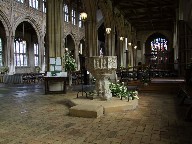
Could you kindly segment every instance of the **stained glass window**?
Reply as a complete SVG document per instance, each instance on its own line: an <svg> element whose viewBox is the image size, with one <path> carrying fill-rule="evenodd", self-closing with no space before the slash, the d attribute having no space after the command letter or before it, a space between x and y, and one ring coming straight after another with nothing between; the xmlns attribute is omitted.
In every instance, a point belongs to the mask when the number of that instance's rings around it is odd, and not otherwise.
<svg viewBox="0 0 192 144"><path fill-rule="evenodd" d="M167 54L166 56L167 52L167 40L163 38L156 38L152 41L151 42L151 62L154 63L163 63L167 61Z"/></svg>

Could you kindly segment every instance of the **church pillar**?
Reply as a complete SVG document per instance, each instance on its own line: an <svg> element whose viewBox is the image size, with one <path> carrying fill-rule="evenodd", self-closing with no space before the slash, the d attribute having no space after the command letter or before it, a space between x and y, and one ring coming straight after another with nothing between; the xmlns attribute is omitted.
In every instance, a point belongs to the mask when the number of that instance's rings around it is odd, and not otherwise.
<svg viewBox="0 0 192 144"><path fill-rule="evenodd" d="M97 32L96 21L89 21L91 20L85 22L85 35L86 41L85 39L86 47L86 56L97 56L98 54L97 39Z"/></svg>
<svg viewBox="0 0 192 144"><path fill-rule="evenodd" d="M116 49L115 44L115 28L113 28L111 38L111 50L112 48L111 56L115 56L115 47Z"/></svg>
<svg viewBox="0 0 192 144"><path fill-rule="evenodd" d="M79 55L80 51L79 50L80 42L79 39L75 45L75 57L74 55L75 59L75 60L77 64L77 70L80 70L80 66Z"/></svg>
<svg viewBox="0 0 192 144"><path fill-rule="evenodd" d="M111 45L112 41L112 38L111 40L112 36L112 33L111 32L108 34L106 34L105 41L106 44L105 53L106 51L105 55L107 56L111 56L112 54L112 43Z"/></svg>
<svg viewBox="0 0 192 144"><path fill-rule="evenodd" d="M123 47L124 45L124 41L119 39L119 37L117 40L119 44L119 48L120 56L119 54L120 58L120 62L119 62L121 66L127 67L126 66L124 63L124 54L125 56Z"/></svg>
<svg viewBox="0 0 192 144"><path fill-rule="evenodd" d="M98 6L97 5L97 1L89 0L82 0L82 2L84 6L85 10L87 14L87 21L86 19L84 23L85 25L85 45L86 53L85 55L86 57L91 56L96 56L98 55L97 38L97 23L96 14Z"/></svg>
<svg viewBox="0 0 192 144"><path fill-rule="evenodd" d="M108 34L106 32L105 43L106 46L105 51L105 55L108 56L114 56L115 54L115 30L112 28L111 32Z"/></svg>
<svg viewBox="0 0 192 144"><path fill-rule="evenodd" d="M47 63L49 64L49 57L61 57L63 56L62 51L63 45L64 47L63 36L63 0L50 0L48 1L47 1L46 26L47 35L48 51L47 50L48 56ZM49 66L48 64L47 67L49 71Z"/></svg>
<svg viewBox="0 0 192 144"><path fill-rule="evenodd" d="M44 43L45 43L44 40L44 36L40 36L39 40L40 38L39 45L39 66L40 66L42 71L45 71L44 56L44 52L45 50Z"/></svg>
<svg viewBox="0 0 192 144"><path fill-rule="evenodd" d="M6 66L7 64L9 68L9 74L14 74L15 73L15 69L14 56L14 41L15 37L11 35L9 36L7 36L7 61L6 64L7 62Z"/></svg>

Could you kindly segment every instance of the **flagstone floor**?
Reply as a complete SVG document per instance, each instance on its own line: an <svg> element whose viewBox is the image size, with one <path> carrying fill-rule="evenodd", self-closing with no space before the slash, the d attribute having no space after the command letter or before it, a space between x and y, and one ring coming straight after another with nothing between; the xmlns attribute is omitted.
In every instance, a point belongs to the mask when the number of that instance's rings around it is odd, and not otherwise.
<svg viewBox="0 0 192 144"><path fill-rule="evenodd" d="M147 144L192 144L192 122L185 122L184 117L186 106L178 106L176 94L156 93L139 93L139 105L135 110L118 113L109 114L96 119L92 118L84 118L72 117L68 115L70 104L69 98L76 96L76 92L71 91L66 94L50 95L44 95L44 88L42 84L32 85L8 85L0 84L0 144L89 144Z"/></svg>

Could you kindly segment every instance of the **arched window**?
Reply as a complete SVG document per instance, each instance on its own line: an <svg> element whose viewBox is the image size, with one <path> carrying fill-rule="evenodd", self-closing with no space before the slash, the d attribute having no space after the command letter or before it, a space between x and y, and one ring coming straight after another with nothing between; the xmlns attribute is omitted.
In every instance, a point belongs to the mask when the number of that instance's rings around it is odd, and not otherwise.
<svg viewBox="0 0 192 144"><path fill-rule="evenodd" d="M151 43L151 62L154 63L161 64L166 62L167 60L167 40L163 38L156 38L152 40Z"/></svg>
<svg viewBox="0 0 192 144"><path fill-rule="evenodd" d="M3 66L3 49L2 38L0 38L0 66Z"/></svg>
<svg viewBox="0 0 192 144"><path fill-rule="evenodd" d="M46 13L46 0L43 0L43 12Z"/></svg>
<svg viewBox="0 0 192 144"><path fill-rule="evenodd" d="M64 20L65 22L69 22L69 14L68 7L65 3L64 6Z"/></svg>
<svg viewBox="0 0 192 144"><path fill-rule="evenodd" d="M35 62L35 66L39 66L39 46L36 42L34 45L34 52Z"/></svg>
<svg viewBox="0 0 192 144"><path fill-rule="evenodd" d="M29 5L34 8L37 9L38 9L38 0L29 0Z"/></svg>
<svg viewBox="0 0 192 144"><path fill-rule="evenodd" d="M73 8L72 10L72 24L75 25L76 25L76 13L75 15L76 12Z"/></svg>
<svg viewBox="0 0 192 144"><path fill-rule="evenodd" d="M26 41L19 38L17 38L16 40L15 38L14 47L14 58L15 66L21 67L22 66L27 66L27 55L26 50L27 44L26 46Z"/></svg>

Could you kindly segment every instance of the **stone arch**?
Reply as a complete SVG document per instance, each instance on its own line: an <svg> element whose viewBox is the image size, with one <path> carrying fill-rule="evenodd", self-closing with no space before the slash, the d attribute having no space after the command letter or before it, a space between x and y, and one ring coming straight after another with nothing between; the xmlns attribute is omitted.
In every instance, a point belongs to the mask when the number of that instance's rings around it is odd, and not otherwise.
<svg viewBox="0 0 192 144"><path fill-rule="evenodd" d="M72 40L73 38L74 44L75 44L79 43L78 42L77 38L75 37L76 36L71 33L65 33L64 37L64 41L68 35L71 36Z"/></svg>
<svg viewBox="0 0 192 144"><path fill-rule="evenodd" d="M171 50L170 52L171 49L169 44L170 40L166 36L161 33L156 32L149 36L147 40L146 39L145 48L145 63L148 64L149 64L153 67L151 68L160 69L168 69L167 63L168 64L169 62L168 58L169 59L171 52L170 54ZM166 40L167 40L167 49L161 49L157 48L160 46L158 46L155 48L159 50L156 50L154 48L155 54L154 51L152 55L151 51L151 41L152 41L157 38L162 38ZM160 47L162 48L162 44Z"/></svg>
<svg viewBox="0 0 192 144"><path fill-rule="evenodd" d="M65 41L67 38L71 38L72 42L73 40L73 46L72 44L73 48L74 49L68 49L70 50L74 50L75 52L76 44L75 38L71 33L65 36ZM65 46L69 48L68 46L70 45L68 39L65 43Z"/></svg>
<svg viewBox="0 0 192 144"><path fill-rule="evenodd" d="M169 40L170 44L172 44L172 37L170 33L166 31L153 31L146 33L146 34L143 38L143 42L146 42L148 38L152 35L156 33L159 33L163 35Z"/></svg>
<svg viewBox="0 0 192 144"><path fill-rule="evenodd" d="M103 17L103 19L105 27L113 27L113 22L112 17L113 19L113 13L111 9L109 9L110 5L111 4L107 1L104 2L101 0L98 2L98 5L102 13Z"/></svg>
<svg viewBox="0 0 192 144"><path fill-rule="evenodd" d="M7 36L11 33L9 33L11 30L11 26L10 22L7 17L6 14L4 14L0 9L0 20L2 23L4 27L6 35Z"/></svg>
<svg viewBox="0 0 192 144"><path fill-rule="evenodd" d="M26 21L30 23L35 30L35 31L37 35L38 40L40 43L40 36L42 35L39 35L43 33L41 28L39 24L37 23L35 19L29 16L25 16L20 18L15 22L15 24L13 28L13 32L15 36L15 32L17 27L21 22Z"/></svg>

